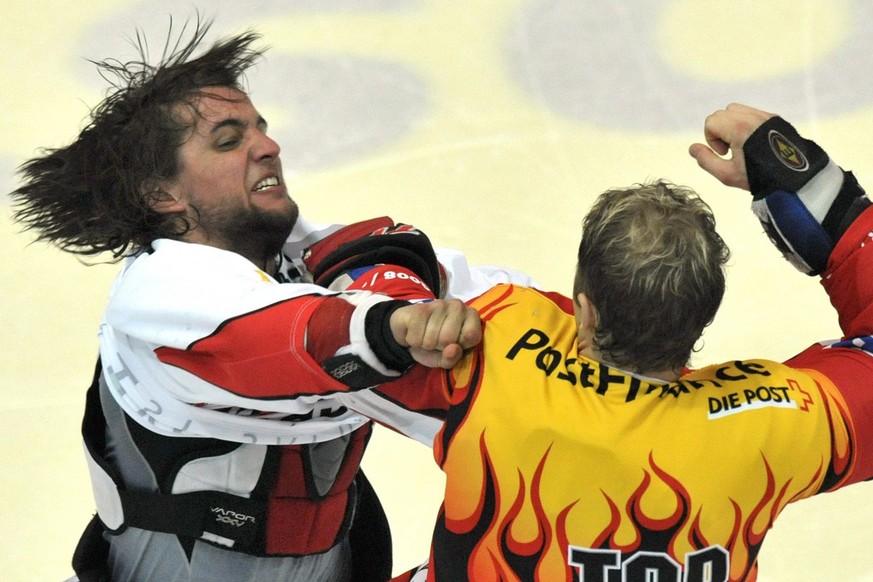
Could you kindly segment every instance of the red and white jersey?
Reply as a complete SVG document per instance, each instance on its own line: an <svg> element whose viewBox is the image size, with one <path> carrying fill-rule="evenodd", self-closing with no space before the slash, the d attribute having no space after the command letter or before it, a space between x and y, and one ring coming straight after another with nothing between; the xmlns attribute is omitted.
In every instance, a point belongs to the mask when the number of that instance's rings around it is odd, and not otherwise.
<svg viewBox="0 0 873 582"><path fill-rule="evenodd" d="M346 409L336 397L350 388L324 373L316 356L331 357L337 347L355 352L377 370L381 365L369 349L363 335L363 316L369 305L388 298L365 292L332 293L323 288L301 282L290 258L299 256L304 248L339 227L318 227L300 219L293 230L283 254L287 257L275 279L239 255L212 247L164 239L153 242L152 250L127 260L113 286L100 331L100 351L106 378L113 396L130 416L156 433L171 436L205 436L246 443L299 444L329 440L348 433L367 422L367 418ZM448 273L449 295L462 298L476 295L495 283L511 280L524 283L529 279L511 271L489 268L471 269L458 252L437 250ZM348 325L345 336L319 331L336 329L338 316Z"/></svg>

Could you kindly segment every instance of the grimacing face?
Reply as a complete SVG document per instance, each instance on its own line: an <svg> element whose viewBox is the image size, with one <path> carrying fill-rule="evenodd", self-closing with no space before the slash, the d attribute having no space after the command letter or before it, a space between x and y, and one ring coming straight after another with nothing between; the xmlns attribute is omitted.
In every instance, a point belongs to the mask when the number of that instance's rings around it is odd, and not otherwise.
<svg viewBox="0 0 873 582"><path fill-rule="evenodd" d="M173 179L162 183L162 188L174 202L173 211L185 211L195 227L183 236L183 240L212 246L239 253L262 267L280 251L298 216L297 206L289 196L282 174L279 145L266 135L267 125L244 92L229 87L206 87L195 103L197 115L181 106L178 113L193 124L189 137L178 150L180 173Z"/></svg>

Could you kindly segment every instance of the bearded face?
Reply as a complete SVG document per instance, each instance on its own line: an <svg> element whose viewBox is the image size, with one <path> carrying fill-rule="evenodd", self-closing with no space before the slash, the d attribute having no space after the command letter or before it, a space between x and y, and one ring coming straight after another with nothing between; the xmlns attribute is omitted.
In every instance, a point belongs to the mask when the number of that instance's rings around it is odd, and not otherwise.
<svg viewBox="0 0 873 582"><path fill-rule="evenodd" d="M179 150L179 174L161 185L171 203L166 205L165 211L184 212L192 227L183 237L184 241L210 245L241 254L262 268L277 255L297 220L298 208L289 196L283 179L278 144L266 135L267 126L244 92L228 87L204 88L192 107L183 109L178 114L190 116L191 133Z"/></svg>

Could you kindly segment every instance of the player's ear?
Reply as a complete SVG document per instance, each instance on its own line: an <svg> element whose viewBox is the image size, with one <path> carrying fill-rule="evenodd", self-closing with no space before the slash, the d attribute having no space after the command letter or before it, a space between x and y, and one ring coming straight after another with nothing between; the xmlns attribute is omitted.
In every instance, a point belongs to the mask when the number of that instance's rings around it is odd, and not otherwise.
<svg viewBox="0 0 873 582"><path fill-rule="evenodd" d="M141 195L145 198L150 208L161 214L183 213L187 211L187 206L182 200L177 187L167 181L161 180L151 180L146 182L141 186L140 191Z"/></svg>
<svg viewBox="0 0 873 582"><path fill-rule="evenodd" d="M576 296L575 314L577 326L577 338L579 345L580 351L592 346L594 331L597 321L597 313L594 305L585 293L578 293Z"/></svg>

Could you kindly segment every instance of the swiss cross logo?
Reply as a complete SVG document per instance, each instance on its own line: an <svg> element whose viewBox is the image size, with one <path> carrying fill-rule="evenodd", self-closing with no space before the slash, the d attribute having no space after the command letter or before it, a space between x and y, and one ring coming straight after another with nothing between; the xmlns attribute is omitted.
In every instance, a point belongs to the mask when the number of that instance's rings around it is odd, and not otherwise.
<svg viewBox="0 0 873 582"><path fill-rule="evenodd" d="M809 393L805 390L794 380L789 379L787 383L790 390L796 391L803 395L801 398L794 397L799 403L799 408L805 412L809 410L809 406L813 404L813 401Z"/></svg>

